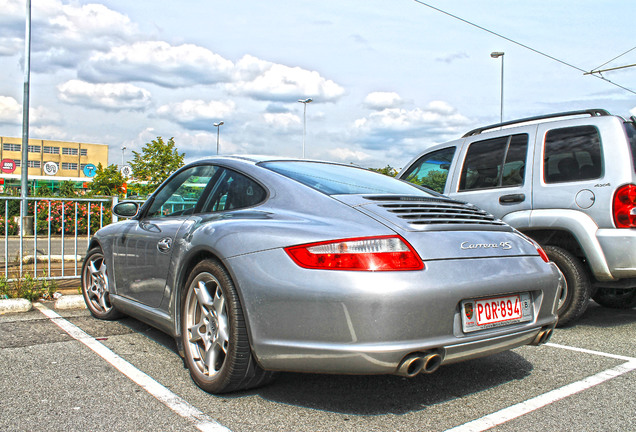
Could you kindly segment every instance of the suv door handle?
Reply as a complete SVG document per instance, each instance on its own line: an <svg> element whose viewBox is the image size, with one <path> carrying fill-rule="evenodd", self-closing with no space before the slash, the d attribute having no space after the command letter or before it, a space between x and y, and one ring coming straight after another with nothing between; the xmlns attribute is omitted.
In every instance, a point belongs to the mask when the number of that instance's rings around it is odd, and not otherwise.
<svg viewBox="0 0 636 432"><path fill-rule="evenodd" d="M523 202L525 199L525 194L511 194L507 195L504 195L499 198L499 202L502 204L506 204L517 203Z"/></svg>

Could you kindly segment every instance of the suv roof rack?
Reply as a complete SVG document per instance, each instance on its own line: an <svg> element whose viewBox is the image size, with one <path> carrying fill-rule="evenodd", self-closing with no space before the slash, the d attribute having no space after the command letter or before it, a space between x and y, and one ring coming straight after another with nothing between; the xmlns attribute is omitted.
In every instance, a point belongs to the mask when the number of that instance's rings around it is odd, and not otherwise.
<svg viewBox="0 0 636 432"><path fill-rule="evenodd" d="M588 115L592 117L599 116L607 116L611 115L609 112L603 109L589 109L587 110L571 111L538 116L526 118L504 122L490 125L474 129L463 135L463 138L480 134L484 131L500 127L521 123L555 118L579 115Z"/></svg>

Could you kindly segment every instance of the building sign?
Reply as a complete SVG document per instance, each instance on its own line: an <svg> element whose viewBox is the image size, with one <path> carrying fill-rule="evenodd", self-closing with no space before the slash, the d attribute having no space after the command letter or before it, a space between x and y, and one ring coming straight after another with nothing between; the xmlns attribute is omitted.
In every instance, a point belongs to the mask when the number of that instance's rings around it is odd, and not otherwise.
<svg viewBox="0 0 636 432"><path fill-rule="evenodd" d="M56 175L59 169L58 163L50 161L44 164L43 170L45 174L50 175Z"/></svg>
<svg viewBox="0 0 636 432"><path fill-rule="evenodd" d="M12 173L14 172L16 168L16 164L14 160L10 159L3 159L0 163L0 167L2 172L7 173Z"/></svg>
<svg viewBox="0 0 636 432"><path fill-rule="evenodd" d="M128 165L124 165L120 170L121 173L124 178L130 178L132 175L132 168Z"/></svg>
<svg viewBox="0 0 636 432"><path fill-rule="evenodd" d="M93 164L86 164L83 170L84 175L87 177L94 177L97 169L95 165Z"/></svg>

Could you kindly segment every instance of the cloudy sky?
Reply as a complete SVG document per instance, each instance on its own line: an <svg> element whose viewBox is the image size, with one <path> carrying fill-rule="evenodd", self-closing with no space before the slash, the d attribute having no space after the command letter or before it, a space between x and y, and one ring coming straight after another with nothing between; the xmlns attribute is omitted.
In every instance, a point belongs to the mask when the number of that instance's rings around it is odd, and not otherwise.
<svg viewBox="0 0 636 432"><path fill-rule="evenodd" d="M453 139L476 126L498 122L500 114L501 59L490 58L491 51L504 51L504 120L566 110L601 107L621 116L636 115L636 67L602 73L613 84L581 71L636 64L635 1L546 0L520 1L498 0L366 0L362 1L250 0L191 0L164 2L145 0L32 0L30 137L36 138L109 144L109 163L121 164L123 145L126 158L156 136L173 137L188 161L216 153L216 122L225 121L220 130L220 152L226 154L266 154L301 157L303 134L303 106L297 99L313 98L307 106L306 157L356 163L366 167L401 166L428 145ZM21 137L24 72L25 0L0 0L0 135Z"/></svg>

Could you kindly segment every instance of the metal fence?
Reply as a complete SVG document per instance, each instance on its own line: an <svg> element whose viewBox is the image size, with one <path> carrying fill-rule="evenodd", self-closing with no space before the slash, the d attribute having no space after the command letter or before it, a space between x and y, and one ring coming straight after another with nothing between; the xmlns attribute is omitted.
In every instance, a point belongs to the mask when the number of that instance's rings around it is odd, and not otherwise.
<svg viewBox="0 0 636 432"><path fill-rule="evenodd" d="M27 198L26 214L22 215L21 197L0 197L0 235L4 235L4 240L0 246L0 267L4 272L4 277L10 282L30 274L33 278L58 279L72 279L80 277L82 261L92 234L98 229L114 221L111 210L117 202L117 197L107 198Z"/></svg>

